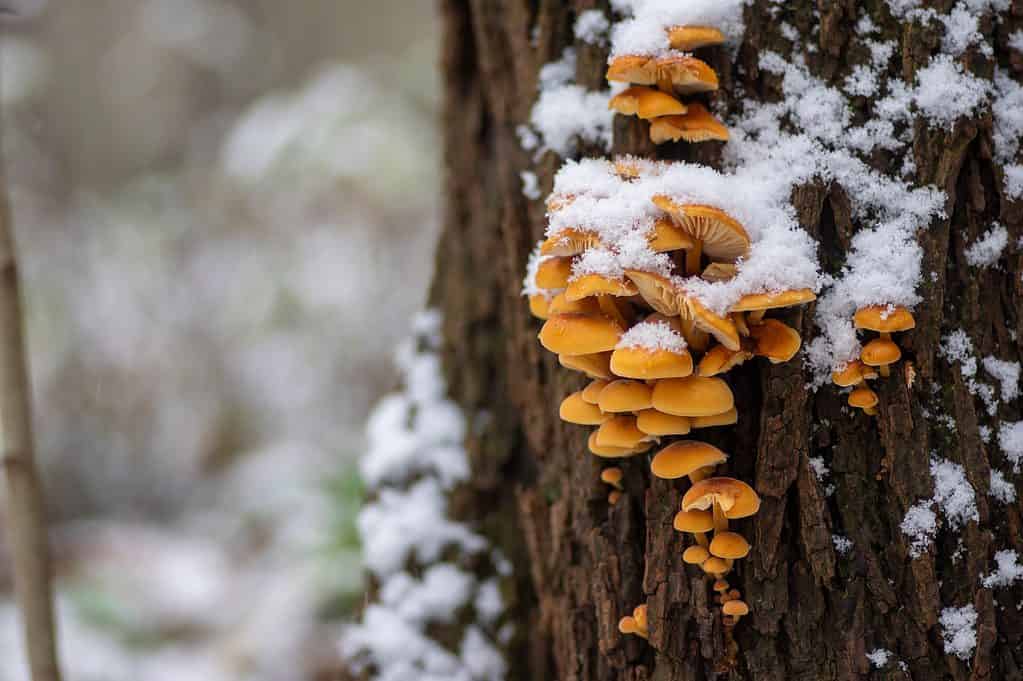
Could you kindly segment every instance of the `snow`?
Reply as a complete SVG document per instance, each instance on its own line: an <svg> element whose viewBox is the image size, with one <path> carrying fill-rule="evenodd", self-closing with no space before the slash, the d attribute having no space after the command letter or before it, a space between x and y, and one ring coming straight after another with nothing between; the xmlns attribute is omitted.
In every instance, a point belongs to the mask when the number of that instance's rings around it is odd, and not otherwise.
<svg viewBox="0 0 1023 681"><path fill-rule="evenodd" d="M959 119L973 113L982 105L986 103L991 92L991 87L987 82L964 71L963 67L949 55L940 54L933 57L928 65L917 73L917 86L914 96L914 101L918 109L932 122L944 123L949 129Z"/></svg>
<svg viewBox="0 0 1023 681"><path fill-rule="evenodd" d="M1005 192L1007 197L1011 199L1018 199L1023 197L1023 165L1019 164L1006 165L1003 169L1005 176Z"/></svg>
<svg viewBox="0 0 1023 681"><path fill-rule="evenodd" d="M939 512L949 530L960 530L967 522L979 520L975 491L966 478L964 468L960 465L947 460L934 457L930 463L930 471L934 481L934 493L932 498L917 503L909 508L900 526L903 533L911 540L909 553L912 558L917 558L925 552L933 541L938 529Z"/></svg>
<svg viewBox="0 0 1023 681"><path fill-rule="evenodd" d="M939 355L951 364L958 364L960 372L969 391L980 398L984 403L989 414L994 415L997 410L998 400L993 387L976 379L978 366L971 338L961 329L957 329L942 338L942 343L939 347Z"/></svg>
<svg viewBox="0 0 1023 681"><path fill-rule="evenodd" d="M1000 425L998 432L998 444L1007 459L1013 466L1014 472L1019 472L1021 462L1023 462L1023 421L1018 421L1014 422L1005 422Z"/></svg>
<svg viewBox="0 0 1023 681"><path fill-rule="evenodd" d="M891 651L883 648L877 648L865 655L875 669L879 669L888 665L894 655Z"/></svg>
<svg viewBox="0 0 1023 681"><path fill-rule="evenodd" d="M550 149L562 157L572 156L581 142L609 149L612 141L612 123L614 112L608 109L612 91L590 91L574 83L576 58L573 48L566 48L561 59L544 65L539 72L539 96L530 113L530 124L535 134L528 131L519 131L520 144L527 149L536 149L537 156Z"/></svg>
<svg viewBox="0 0 1023 681"><path fill-rule="evenodd" d="M1010 401L1016 399L1020 393L1019 387L1021 368L1018 362L1000 360L992 356L985 356L982 361L982 365L986 373L998 380L1001 385L1001 396L1004 401Z"/></svg>
<svg viewBox="0 0 1023 681"><path fill-rule="evenodd" d="M634 0L617 4L615 8L624 13L632 13L632 18L616 24L612 30L612 43L611 58L623 55L663 55L669 52L668 29L674 26L711 26L720 29L731 45L737 45L744 31L743 10L750 0L689 0L682 2L675 0Z"/></svg>
<svg viewBox="0 0 1023 681"><path fill-rule="evenodd" d="M1001 257L1008 243L1008 232L1004 226L996 223L964 251L967 261L971 266L983 268L995 265Z"/></svg>
<svg viewBox="0 0 1023 681"><path fill-rule="evenodd" d="M1023 53L1023 30L1017 30L1009 36L1007 43L1010 48Z"/></svg>
<svg viewBox="0 0 1023 681"><path fill-rule="evenodd" d="M854 546L854 542L848 538L844 536L836 534L832 534L832 539L834 547L837 553L842 556L847 556L852 550Z"/></svg>
<svg viewBox="0 0 1023 681"><path fill-rule="evenodd" d="M994 121L993 141L996 160L1003 164L1011 162L1017 154L1023 134L1023 87L1003 69L996 69L994 76L995 97L992 102L992 110Z"/></svg>
<svg viewBox="0 0 1023 681"><path fill-rule="evenodd" d="M1007 480L1002 472L996 469L992 468L990 472L990 480L989 495L1005 504L1010 504L1015 502L1017 497L1016 489L1012 483Z"/></svg>
<svg viewBox="0 0 1023 681"><path fill-rule="evenodd" d="M962 2L953 7L949 14L939 17L945 27L945 33L942 43L942 51L954 57L963 54L971 45L983 43L984 38L979 29L979 16L968 9Z"/></svg>
<svg viewBox="0 0 1023 681"><path fill-rule="evenodd" d="M604 44L610 27L610 22L603 11L596 9L582 11L578 16L574 26L574 35L576 39L589 44Z"/></svg>
<svg viewBox="0 0 1023 681"><path fill-rule="evenodd" d="M438 355L440 318L434 311L419 315L413 326L417 336L398 351L396 359L404 380L405 390L382 399L367 423L369 449L360 462L360 471L373 496L356 518L366 567L379 582L379 601L368 605L360 622L345 626L338 646L357 673L372 670L371 678L381 681L410 681L452 679L459 681L501 681L508 670L502 652L494 642L499 632L483 630L498 620L505 607L495 578L482 581L453 561L489 552L488 542L470 528L449 518L446 491L469 476L468 457L463 447L467 424L459 407L445 397L446 390ZM478 622L466 626L457 655L428 634L430 623L451 623L471 604Z"/></svg>
<svg viewBox="0 0 1023 681"><path fill-rule="evenodd" d="M992 573L982 578L982 583L985 588L1007 587L1023 579L1023 565L1020 566L1018 554L1013 550L1000 550L995 553L994 558L997 567Z"/></svg>
<svg viewBox="0 0 1023 681"><path fill-rule="evenodd" d="M622 335L616 347L621 348L642 348L650 350L664 350L679 353L687 349L686 340L666 322L662 321L639 322L633 326Z"/></svg>
<svg viewBox="0 0 1023 681"><path fill-rule="evenodd" d="M522 184L522 192L525 197L531 200L536 200L541 197L541 193L537 176L533 171L520 171L520 177Z"/></svg>
<svg viewBox="0 0 1023 681"><path fill-rule="evenodd" d="M919 502L910 507L900 525L902 532L911 539L909 554L912 558L917 558L925 552L935 537L937 530L937 517L931 506L931 500Z"/></svg>
<svg viewBox="0 0 1023 681"><path fill-rule="evenodd" d="M972 603L962 607L947 607L942 610L939 620L942 632L945 652L963 660L969 660L977 644L976 627L978 616Z"/></svg>

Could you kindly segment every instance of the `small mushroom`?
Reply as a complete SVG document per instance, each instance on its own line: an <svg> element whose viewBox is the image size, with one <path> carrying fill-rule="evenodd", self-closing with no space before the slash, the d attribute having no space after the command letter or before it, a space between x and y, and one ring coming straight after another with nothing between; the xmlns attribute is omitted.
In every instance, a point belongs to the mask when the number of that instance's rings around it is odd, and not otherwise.
<svg viewBox="0 0 1023 681"><path fill-rule="evenodd" d="M866 386L862 386L853 390L849 395L848 400L848 404L853 407L862 409L866 413L870 415L876 414L876 406L878 403L878 396L873 390Z"/></svg>
<svg viewBox="0 0 1023 681"><path fill-rule="evenodd" d="M687 113L687 106L670 94L649 87L639 86L632 86L611 98L608 108L621 114L630 116L635 115L642 119L651 119L664 116L683 114Z"/></svg>
<svg viewBox="0 0 1023 681"><path fill-rule="evenodd" d="M733 618L736 620L749 613L749 607L745 602L739 599L733 599L724 603L722 609L723 614Z"/></svg>
<svg viewBox="0 0 1023 681"><path fill-rule="evenodd" d="M854 324L857 329L863 329L872 330L880 333L882 338L890 339L890 333L907 331L915 327L915 319L908 309L902 306L873 305L859 309L854 316Z"/></svg>
<svg viewBox="0 0 1023 681"><path fill-rule="evenodd" d="M863 363L869 366L874 366L878 367L880 372L883 377L888 377L890 374L889 366L898 361L901 357L901 352L898 346L893 341L883 338L873 339L863 347L860 358Z"/></svg>
<svg viewBox="0 0 1023 681"><path fill-rule="evenodd" d="M715 530L720 533L728 529L728 519L736 519L754 515L760 508L760 498L752 488L744 482L729 477L715 477L702 480L694 484L683 497L682 506L683 511L712 509Z"/></svg>
<svg viewBox="0 0 1023 681"><path fill-rule="evenodd" d="M610 485L616 489L621 490L623 489L621 482L623 478L623 470L616 466L606 468L601 471L600 479L603 482Z"/></svg>
<svg viewBox="0 0 1023 681"><path fill-rule="evenodd" d="M652 57L645 55L621 55L613 59L610 63L605 76L608 81L633 83L645 85L653 85L657 83L657 63Z"/></svg>
<svg viewBox="0 0 1023 681"><path fill-rule="evenodd" d="M729 588L729 584L726 580L721 579L714 581L713 587L714 591L719 593L726 592Z"/></svg>
<svg viewBox="0 0 1023 681"><path fill-rule="evenodd" d="M609 379L613 378L610 368L610 359L612 353L608 352L580 355L558 355L559 363L564 367L568 369L581 372L591 379Z"/></svg>
<svg viewBox="0 0 1023 681"><path fill-rule="evenodd" d="M755 341L755 348L754 353L759 356L767 357L772 363L776 364L789 361L797 353L801 346L801 337L796 330L775 319L767 319L754 324L750 329L751 336Z"/></svg>
<svg viewBox="0 0 1023 681"><path fill-rule="evenodd" d="M725 412L719 414L706 416L694 417L690 419L690 424L692 429L696 429L730 425L737 423L737 411L734 407Z"/></svg>
<svg viewBox="0 0 1023 681"><path fill-rule="evenodd" d="M859 385L865 380L871 380L878 377L878 373L859 360L855 360L848 363L841 371L832 372L832 379L835 384L841 387L847 387Z"/></svg>
<svg viewBox="0 0 1023 681"><path fill-rule="evenodd" d="M712 335L723 345L730 350L737 351L741 349L741 342L738 330L735 324L729 317L716 314L706 307L699 301L694 298L687 298L686 304L692 320L698 328Z"/></svg>
<svg viewBox="0 0 1023 681"><path fill-rule="evenodd" d="M626 634L634 634L640 636L645 639L649 637L647 614L647 607L645 604L636 607L631 616L625 616L620 619L618 627L620 632Z"/></svg>
<svg viewBox="0 0 1023 681"><path fill-rule="evenodd" d="M570 279L564 291L567 301L576 301L593 296L607 296L624 297L636 295L638 291L634 283L623 277L619 278L608 277L600 274L587 274Z"/></svg>
<svg viewBox="0 0 1023 681"><path fill-rule="evenodd" d="M715 377L688 376L683 378L674 378L658 381L654 387L652 398L653 407L661 412L681 416L697 417L714 415L729 411L734 407L734 397L730 388L722 379Z"/></svg>
<svg viewBox="0 0 1023 681"><path fill-rule="evenodd" d="M536 271L535 280L536 286L542 289L563 289L568 285L571 275L572 257L541 257Z"/></svg>
<svg viewBox="0 0 1023 681"><path fill-rule="evenodd" d="M582 390L568 395L561 403L559 410L559 417L566 422L581 425L599 425L610 417L602 412L597 406L588 403L583 399Z"/></svg>
<svg viewBox="0 0 1023 681"><path fill-rule="evenodd" d="M725 36L718 28L706 26L691 26L681 25L668 28L669 43L671 48L684 52L690 52L700 48L719 45L725 43Z"/></svg>
<svg viewBox="0 0 1023 681"><path fill-rule="evenodd" d="M640 381L625 379L620 379L611 382L601 391L598 404L601 411L611 413L638 412L652 407L652 387Z"/></svg>
<svg viewBox="0 0 1023 681"><path fill-rule="evenodd" d="M687 252L687 274L693 275L701 273L700 258L703 253L713 260L733 263L739 258L748 255L750 244L749 235L740 223L723 211L712 206L680 203L668 196L663 194L654 196L652 200L657 207L667 212L676 223L696 241L696 246Z"/></svg>
<svg viewBox="0 0 1023 681"><path fill-rule="evenodd" d="M664 217L656 219L653 226L646 236L650 249L656 252L668 252L693 248L695 244L692 238L680 228L669 218Z"/></svg>
<svg viewBox="0 0 1023 681"><path fill-rule="evenodd" d="M673 520L673 526L676 531L693 534L698 545L704 547L708 547L708 541L705 534L713 530L713 522L712 513L708 511L678 511Z"/></svg>
<svg viewBox="0 0 1023 681"><path fill-rule="evenodd" d="M709 549L711 554L718 557L731 560L740 559L746 557L750 550L750 545L741 534L724 530L723 532L716 532L714 537L711 542Z"/></svg>
<svg viewBox="0 0 1023 681"><path fill-rule="evenodd" d="M547 350L562 355L580 355L597 353L614 350L623 332L621 325L602 315L587 315L575 313L565 313L550 317L544 324L539 333L540 342Z"/></svg>
<svg viewBox="0 0 1023 681"><path fill-rule="evenodd" d="M586 402L593 405L598 405L600 392L611 382L609 380L599 379L595 379L588 384L582 391L582 399Z"/></svg>
<svg viewBox="0 0 1023 681"><path fill-rule="evenodd" d="M655 59L657 86L663 91L683 95L712 91L718 88L718 76L711 67L700 59L684 53L674 53L659 57Z"/></svg>
<svg viewBox="0 0 1023 681"><path fill-rule="evenodd" d="M617 503L623 494L623 492L619 490L612 490L608 495L608 503L613 506Z"/></svg>
<svg viewBox="0 0 1023 681"><path fill-rule="evenodd" d="M635 379L646 380L687 377L691 375L693 370L692 357L687 349L652 348L644 346L625 346L620 342L611 355L610 366L612 372L619 376Z"/></svg>
<svg viewBox="0 0 1023 681"><path fill-rule="evenodd" d="M636 418L631 415L618 414L604 421L596 432L596 442L599 446L632 449L649 440L649 436L641 431L636 426Z"/></svg>
<svg viewBox="0 0 1023 681"><path fill-rule="evenodd" d="M710 554L706 546L699 544L695 544L686 548L682 555L683 563L700 565L710 557Z"/></svg>
<svg viewBox="0 0 1023 681"><path fill-rule="evenodd" d="M686 113L679 115L664 115L651 120L650 129L650 139L655 144L661 144L671 141L675 142L684 141L690 143L699 143L709 141L718 141L727 142L729 138L728 129L701 104L694 102L690 102Z"/></svg>
<svg viewBox="0 0 1023 681"><path fill-rule="evenodd" d="M705 573L713 575L718 579L720 579L731 570L731 563L725 559L714 556L710 556L701 566Z"/></svg>
<svg viewBox="0 0 1023 681"><path fill-rule="evenodd" d="M685 435L689 433L691 428L691 418L684 416L678 416L664 413L651 408L640 411L637 415L637 428L646 434L657 437L676 435Z"/></svg>
<svg viewBox="0 0 1023 681"><path fill-rule="evenodd" d="M724 373L750 359L754 354L743 349L731 350L722 345L716 345L705 353L698 366L696 374L702 377L709 377Z"/></svg>
<svg viewBox="0 0 1023 681"><path fill-rule="evenodd" d="M685 440L675 442L663 448L656 454L651 462L651 471L656 477L664 479L676 479L688 476L693 483L703 479L712 471L714 467L727 461L727 454L716 447L707 443L694 440Z"/></svg>
<svg viewBox="0 0 1023 681"><path fill-rule="evenodd" d="M546 239L542 244L540 250L541 255L560 256L574 256L592 248L598 248L602 246L599 236L595 232L570 228L559 231Z"/></svg>
<svg viewBox="0 0 1023 681"><path fill-rule="evenodd" d="M744 312L749 313L749 322L753 324L760 322L766 310L794 306L811 302L817 298L811 289L794 289L771 293L749 294L741 297L738 302L729 308L730 312Z"/></svg>
<svg viewBox="0 0 1023 681"><path fill-rule="evenodd" d="M649 450L652 446L653 442L641 442L635 447L631 448L601 445L596 442L597 431L593 431L588 438L588 448L590 452L596 456L603 458L625 458L637 455Z"/></svg>

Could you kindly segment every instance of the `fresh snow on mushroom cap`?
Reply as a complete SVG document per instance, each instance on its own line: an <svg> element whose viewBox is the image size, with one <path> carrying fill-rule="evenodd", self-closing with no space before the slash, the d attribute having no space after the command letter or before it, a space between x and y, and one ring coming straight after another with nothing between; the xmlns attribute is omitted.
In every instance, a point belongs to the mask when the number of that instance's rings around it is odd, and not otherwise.
<svg viewBox="0 0 1023 681"><path fill-rule="evenodd" d="M687 0L683 3L676 0L634 0L615 4L620 11L632 12L632 18L615 25L612 31L612 57L624 55L661 55L669 51L668 29L674 26L711 26L720 29L731 43L737 44L744 32L743 9L751 0Z"/></svg>
<svg viewBox="0 0 1023 681"><path fill-rule="evenodd" d="M666 350L672 352L681 352L688 347L683 336L676 331L666 321L647 321L636 324L623 334L616 348L641 348L651 350Z"/></svg>

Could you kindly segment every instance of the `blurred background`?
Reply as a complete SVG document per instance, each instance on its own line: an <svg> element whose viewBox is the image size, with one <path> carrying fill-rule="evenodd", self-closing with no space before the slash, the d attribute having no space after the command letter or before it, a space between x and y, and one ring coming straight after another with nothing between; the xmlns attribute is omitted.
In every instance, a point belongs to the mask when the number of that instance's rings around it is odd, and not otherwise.
<svg viewBox="0 0 1023 681"><path fill-rule="evenodd" d="M0 28L0 96L3 153L25 281L38 447L49 499L59 577L58 609L63 663L69 681L294 680L327 678L336 667L338 622L361 602L361 575L353 520L361 493L353 462L360 452L363 421L373 401L393 386L392 352L425 298L438 226L437 41L432 0L96 0L20 0L28 17ZM26 679L7 559L0 555L0 681Z"/></svg>

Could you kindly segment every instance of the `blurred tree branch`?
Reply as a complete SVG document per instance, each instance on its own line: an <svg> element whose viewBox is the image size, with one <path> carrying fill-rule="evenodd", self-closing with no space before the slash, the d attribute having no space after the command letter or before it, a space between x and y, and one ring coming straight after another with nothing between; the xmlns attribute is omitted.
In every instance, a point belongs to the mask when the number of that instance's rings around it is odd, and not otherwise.
<svg viewBox="0 0 1023 681"><path fill-rule="evenodd" d="M15 593L23 621L27 652L32 681L59 681L60 673L57 661L49 550L43 496L35 461L31 419L31 394L23 335L19 277L5 178L0 169L0 436L2 440L2 463L7 485L7 512L6 525L13 558Z"/></svg>

